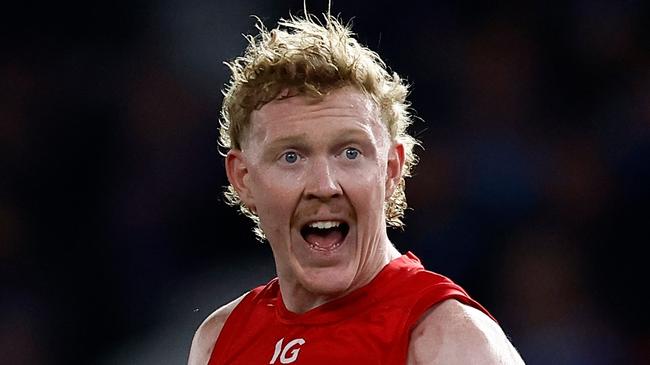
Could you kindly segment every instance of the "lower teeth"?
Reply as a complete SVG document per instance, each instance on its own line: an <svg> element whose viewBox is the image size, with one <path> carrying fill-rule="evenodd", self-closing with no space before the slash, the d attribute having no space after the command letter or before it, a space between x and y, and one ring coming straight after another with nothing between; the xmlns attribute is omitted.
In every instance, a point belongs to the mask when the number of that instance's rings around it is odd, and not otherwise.
<svg viewBox="0 0 650 365"><path fill-rule="evenodd" d="M335 249L341 246L342 245L342 241L331 246L326 248L319 245L315 243L309 243L309 245L312 249L320 251L330 251Z"/></svg>

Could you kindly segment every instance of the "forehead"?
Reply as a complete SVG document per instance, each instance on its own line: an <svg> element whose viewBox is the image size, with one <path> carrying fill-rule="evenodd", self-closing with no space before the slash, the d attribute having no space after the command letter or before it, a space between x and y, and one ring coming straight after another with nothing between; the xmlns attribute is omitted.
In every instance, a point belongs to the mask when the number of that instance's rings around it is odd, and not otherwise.
<svg viewBox="0 0 650 365"><path fill-rule="evenodd" d="M316 98L303 95L291 96L284 94L255 111L251 115L251 127L249 131L249 138L262 143L271 141L275 138L293 133L326 133L328 129L341 128L357 128L365 130L377 137L387 133L386 128L380 121L377 105L367 96L353 87L344 87L333 91L321 98Z"/></svg>

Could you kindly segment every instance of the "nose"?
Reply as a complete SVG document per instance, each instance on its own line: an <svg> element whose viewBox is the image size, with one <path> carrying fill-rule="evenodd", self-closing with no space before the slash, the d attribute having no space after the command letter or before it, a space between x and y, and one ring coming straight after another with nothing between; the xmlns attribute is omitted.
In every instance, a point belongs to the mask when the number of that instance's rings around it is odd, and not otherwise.
<svg viewBox="0 0 650 365"><path fill-rule="evenodd" d="M336 177L335 169L330 165L326 158L314 160L310 170L307 172L305 192L305 197L308 199L317 199L323 201L327 201L342 195L342 189Z"/></svg>

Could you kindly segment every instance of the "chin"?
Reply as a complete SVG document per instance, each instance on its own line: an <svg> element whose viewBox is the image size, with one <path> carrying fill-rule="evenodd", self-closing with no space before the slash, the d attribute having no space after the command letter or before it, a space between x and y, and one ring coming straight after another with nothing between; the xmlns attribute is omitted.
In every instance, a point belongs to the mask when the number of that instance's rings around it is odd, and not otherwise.
<svg viewBox="0 0 650 365"><path fill-rule="evenodd" d="M303 287L313 294L321 295L325 295L329 297L337 297L347 293L352 286L355 274L347 271L349 271L348 267L333 266L329 267L309 268L303 271L301 280Z"/></svg>

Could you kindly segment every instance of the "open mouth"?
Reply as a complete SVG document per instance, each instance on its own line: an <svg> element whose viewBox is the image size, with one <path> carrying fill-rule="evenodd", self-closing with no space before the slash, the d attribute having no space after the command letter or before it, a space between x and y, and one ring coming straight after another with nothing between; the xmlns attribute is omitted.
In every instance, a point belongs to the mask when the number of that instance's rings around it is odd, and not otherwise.
<svg viewBox="0 0 650 365"><path fill-rule="evenodd" d="M349 231L349 226L347 223L339 221L317 221L304 225L300 231L303 238L309 245L312 249L320 251L332 251L342 245Z"/></svg>

